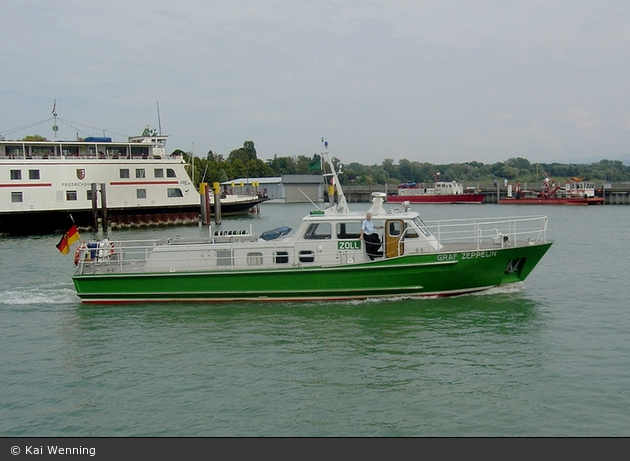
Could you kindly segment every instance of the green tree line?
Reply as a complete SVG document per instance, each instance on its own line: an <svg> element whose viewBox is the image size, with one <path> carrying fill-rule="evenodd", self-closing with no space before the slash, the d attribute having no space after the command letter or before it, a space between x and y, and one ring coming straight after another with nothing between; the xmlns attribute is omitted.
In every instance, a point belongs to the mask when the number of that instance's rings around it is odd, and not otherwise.
<svg viewBox="0 0 630 461"><path fill-rule="evenodd" d="M502 180L506 179L511 182L532 183L542 181L546 176L562 181L575 176L596 182L621 182L630 181L630 167L617 160L603 160L589 164L533 163L524 158L517 157L490 164L474 161L461 163L438 164L401 159L397 164L392 158L385 158L380 164L366 165L356 162L349 163L343 167L343 173L340 177L342 184L387 184L396 185L407 182L430 183L437 179L444 181L457 181L465 183L491 182L495 179ZM280 157L276 156L266 161L259 159L253 141L245 141L242 147L231 151L227 158L210 150L205 158L193 157L188 153L178 150L174 152L182 154L189 164L189 173L197 185L201 182L222 182L239 178L245 178L281 176L287 174L321 174L319 167L320 157L316 154L309 156L301 155Z"/></svg>

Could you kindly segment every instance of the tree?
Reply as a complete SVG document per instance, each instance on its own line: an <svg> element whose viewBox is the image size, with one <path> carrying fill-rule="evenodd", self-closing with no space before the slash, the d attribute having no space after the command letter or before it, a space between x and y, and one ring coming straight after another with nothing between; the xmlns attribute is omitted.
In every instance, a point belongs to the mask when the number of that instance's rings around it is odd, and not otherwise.
<svg viewBox="0 0 630 461"><path fill-rule="evenodd" d="M22 141L47 141L49 140L45 137L40 135L34 134L36 135L28 135L23 138Z"/></svg>

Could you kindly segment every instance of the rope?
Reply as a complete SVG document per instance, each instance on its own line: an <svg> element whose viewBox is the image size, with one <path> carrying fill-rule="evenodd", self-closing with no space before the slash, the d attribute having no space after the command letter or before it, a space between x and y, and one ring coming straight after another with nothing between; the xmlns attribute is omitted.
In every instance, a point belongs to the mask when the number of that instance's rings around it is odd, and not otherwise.
<svg viewBox="0 0 630 461"><path fill-rule="evenodd" d="M37 126L44 123L55 119L51 117L41 121L27 125L26 125L9 130L0 132L0 135L6 135L25 130L32 127Z"/></svg>

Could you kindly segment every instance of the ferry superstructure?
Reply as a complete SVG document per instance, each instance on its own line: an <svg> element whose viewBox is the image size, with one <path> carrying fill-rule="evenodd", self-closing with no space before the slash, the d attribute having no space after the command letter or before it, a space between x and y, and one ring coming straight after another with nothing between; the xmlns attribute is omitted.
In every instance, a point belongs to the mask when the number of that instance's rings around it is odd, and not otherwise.
<svg viewBox="0 0 630 461"><path fill-rule="evenodd" d="M104 198L109 222L114 227L149 224L198 222L200 209L200 196L185 169L186 162L182 155L166 153L167 135L145 134L129 137L127 142L114 142L109 137L88 137L80 141L20 141L0 140L0 233L9 235L42 234L67 229L69 220L73 219L78 227L90 227L94 219L93 184L98 185L96 202L102 214ZM222 209L224 214L246 212L262 200L258 197L227 197Z"/></svg>

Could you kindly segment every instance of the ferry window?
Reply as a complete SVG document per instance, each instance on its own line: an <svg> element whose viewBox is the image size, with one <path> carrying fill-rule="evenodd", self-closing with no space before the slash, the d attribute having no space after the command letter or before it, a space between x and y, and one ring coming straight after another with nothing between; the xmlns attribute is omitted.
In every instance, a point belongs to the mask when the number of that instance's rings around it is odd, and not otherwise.
<svg viewBox="0 0 630 461"><path fill-rule="evenodd" d="M314 252L311 250L303 250L305 251L300 251L299 256L300 263L301 262L314 262L315 258L314 257Z"/></svg>
<svg viewBox="0 0 630 461"><path fill-rule="evenodd" d="M170 168L168 168L167 171L167 177L172 177L172 178L176 177L176 174L174 170Z"/></svg>
<svg viewBox="0 0 630 461"><path fill-rule="evenodd" d="M119 172L120 178L123 179L130 178L130 174L129 169L120 169Z"/></svg>
<svg viewBox="0 0 630 461"><path fill-rule="evenodd" d="M87 190L86 193L86 197L88 201L92 201L92 190Z"/></svg>
<svg viewBox="0 0 630 461"><path fill-rule="evenodd" d="M135 177L138 178L145 178L145 169L136 169L135 172Z"/></svg>
<svg viewBox="0 0 630 461"><path fill-rule="evenodd" d="M11 195L11 202L17 203L18 202L23 202L23 197L22 192L12 192Z"/></svg>
<svg viewBox="0 0 630 461"><path fill-rule="evenodd" d="M155 170L154 168L154 178L163 178L164 176L164 170L160 168L156 168Z"/></svg>
<svg viewBox="0 0 630 461"><path fill-rule="evenodd" d="M286 251L277 251L275 254L275 263L278 264L287 264L289 261L289 253Z"/></svg>
<svg viewBox="0 0 630 461"><path fill-rule="evenodd" d="M332 234L331 227L331 223L311 223L307 229L304 235L304 239L317 239L315 240L324 239L330 239Z"/></svg>
<svg viewBox="0 0 630 461"><path fill-rule="evenodd" d="M66 200L71 201L76 201L77 199L77 191L75 190L73 191L66 191Z"/></svg>
<svg viewBox="0 0 630 461"><path fill-rule="evenodd" d="M167 191L167 196L170 198L183 197L183 193L182 193L181 189L177 188L168 188Z"/></svg>
<svg viewBox="0 0 630 461"><path fill-rule="evenodd" d="M20 180L22 179L21 170L10 170L10 174L11 180Z"/></svg>
<svg viewBox="0 0 630 461"><path fill-rule="evenodd" d="M263 257L262 253L258 252L247 253L247 264L250 265L262 265L263 263Z"/></svg>
<svg viewBox="0 0 630 461"><path fill-rule="evenodd" d="M146 199L147 195L146 193L146 189L136 189L137 200L138 199Z"/></svg>
<svg viewBox="0 0 630 461"><path fill-rule="evenodd" d="M348 222L346 223L337 223L336 227L337 235L337 239L358 239L360 235L361 229L361 222Z"/></svg>
<svg viewBox="0 0 630 461"><path fill-rule="evenodd" d="M34 180L39 180L40 178L40 170L29 170L29 179Z"/></svg>

